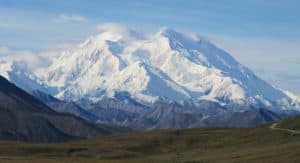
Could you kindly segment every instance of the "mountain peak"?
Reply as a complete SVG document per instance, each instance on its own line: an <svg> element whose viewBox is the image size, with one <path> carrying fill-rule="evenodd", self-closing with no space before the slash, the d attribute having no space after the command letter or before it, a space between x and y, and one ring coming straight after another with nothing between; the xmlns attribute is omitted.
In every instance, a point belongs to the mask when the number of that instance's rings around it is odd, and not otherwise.
<svg viewBox="0 0 300 163"><path fill-rule="evenodd" d="M172 36L172 34L177 34L178 32L171 28L165 27L164 27L160 28L160 30L156 33L158 34L168 36Z"/></svg>

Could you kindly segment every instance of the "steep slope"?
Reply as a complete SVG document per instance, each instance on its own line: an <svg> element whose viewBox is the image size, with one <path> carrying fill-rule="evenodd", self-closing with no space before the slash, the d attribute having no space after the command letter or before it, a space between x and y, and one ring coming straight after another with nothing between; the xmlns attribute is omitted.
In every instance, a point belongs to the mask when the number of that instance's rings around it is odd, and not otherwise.
<svg viewBox="0 0 300 163"><path fill-rule="evenodd" d="M95 136L111 134L118 131L117 128L107 126L95 125L90 124L81 119L68 114L60 114L53 111L47 106L42 103L38 100L9 82L7 80L0 76L0 125L0 140L22 140L34 142L57 142L75 139L92 137ZM119 131L122 131L121 127Z"/></svg>
<svg viewBox="0 0 300 163"><path fill-rule="evenodd" d="M75 103L74 102L70 102L62 101L43 92L37 90L31 92L32 95L37 98L52 109L57 112L64 113L69 113L75 115L84 119L91 122L96 122L98 119L98 117L91 113L85 110L79 106Z"/></svg>

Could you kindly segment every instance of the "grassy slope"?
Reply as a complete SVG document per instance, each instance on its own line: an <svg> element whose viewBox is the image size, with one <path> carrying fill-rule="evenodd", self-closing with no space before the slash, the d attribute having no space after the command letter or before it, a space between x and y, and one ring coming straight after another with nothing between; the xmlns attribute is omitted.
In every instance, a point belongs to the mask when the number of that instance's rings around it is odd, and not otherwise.
<svg viewBox="0 0 300 163"><path fill-rule="evenodd" d="M279 122L278 127L287 129L296 130L300 131L300 116L295 116L297 117L292 117L282 120L284 121Z"/></svg>
<svg viewBox="0 0 300 163"><path fill-rule="evenodd" d="M60 144L30 144L11 142L0 142L0 162L26 163L43 162L43 163L66 162L80 162L84 163L95 162L168 162L224 162L300 162L300 135L293 135L278 131L273 131L266 127L260 128L236 129L191 129L176 131L155 131L143 133L132 133L124 135L106 137L90 140Z"/></svg>

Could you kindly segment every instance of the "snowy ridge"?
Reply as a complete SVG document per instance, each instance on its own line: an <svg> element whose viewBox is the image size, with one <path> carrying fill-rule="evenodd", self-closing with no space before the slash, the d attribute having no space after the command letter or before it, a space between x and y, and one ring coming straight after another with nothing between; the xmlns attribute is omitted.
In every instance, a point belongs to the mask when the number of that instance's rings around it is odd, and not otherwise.
<svg viewBox="0 0 300 163"><path fill-rule="evenodd" d="M289 98L290 96L291 101L284 101L283 99L284 103L290 103L296 108L300 108L300 96L298 96L294 94L291 92L287 91L283 91Z"/></svg>
<svg viewBox="0 0 300 163"><path fill-rule="evenodd" d="M29 92L33 90L50 91L51 89L49 88L40 81L37 76L35 76L27 66L26 64L22 62L12 61L1 61L0 64L0 75L17 85L19 87Z"/></svg>

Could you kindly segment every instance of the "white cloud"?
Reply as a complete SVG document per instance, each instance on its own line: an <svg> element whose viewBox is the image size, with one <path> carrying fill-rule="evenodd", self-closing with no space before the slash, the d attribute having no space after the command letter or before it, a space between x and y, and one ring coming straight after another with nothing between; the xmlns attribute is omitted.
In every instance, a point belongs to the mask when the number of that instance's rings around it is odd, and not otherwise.
<svg viewBox="0 0 300 163"><path fill-rule="evenodd" d="M60 23L76 22L86 22L87 20L88 19L83 16L79 15L74 15L76 14L72 15L68 15L62 14L60 15L56 18L54 20L55 22Z"/></svg>
<svg viewBox="0 0 300 163"><path fill-rule="evenodd" d="M0 56L3 55L5 55L9 53L10 51L11 50L7 47L5 46L0 46Z"/></svg>
<svg viewBox="0 0 300 163"><path fill-rule="evenodd" d="M142 39L146 37L147 33L142 33L123 24L115 23L111 23L112 22L108 23L104 23L98 24L96 25L96 29L101 32L106 32L118 35L119 34L124 38L129 39L133 38L138 39Z"/></svg>
<svg viewBox="0 0 300 163"><path fill-rule="evenodd" d="M98 24L96 27L98 30L103 31L127 31L128 29L128 27L127 26L123 24L113 23L100 23L102 24Z"/></svg>
<svg viewBox="0 0 300 163"><path fill-rule="evenodd" d="M48 65L49 63L49 61L46 56L38 55L30 51L22 50L23 51L14 50L4 46L0 46L0 63L11 62L21 62L25 63L28 67L29 68L33 70L39 67L43 67Z"/></svg>

